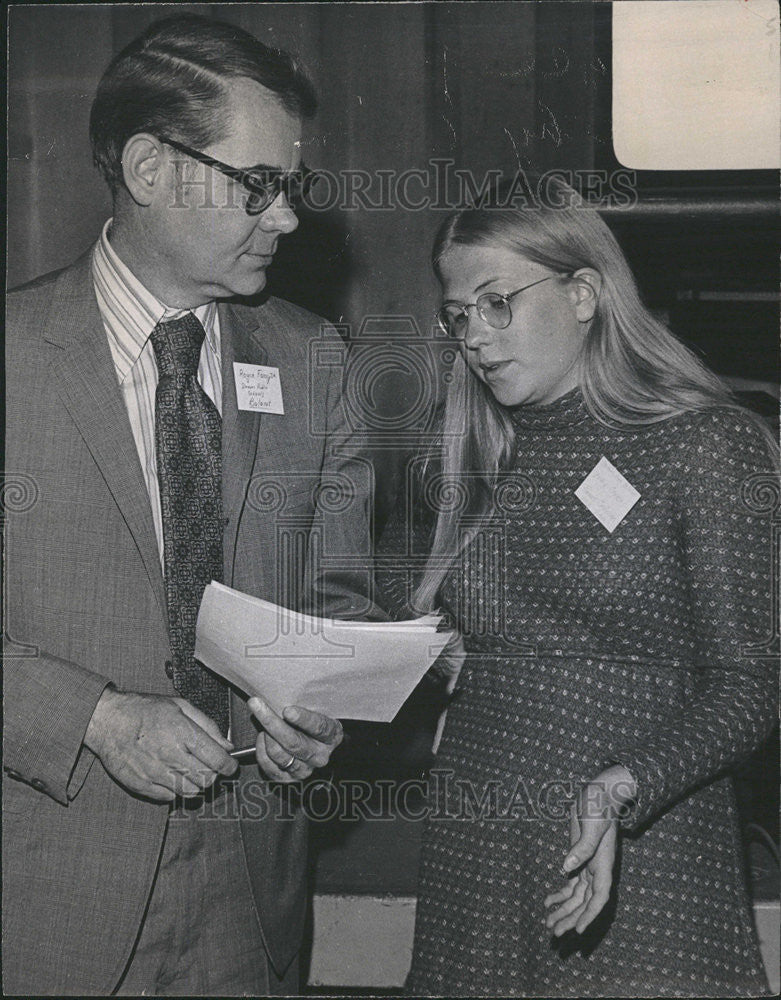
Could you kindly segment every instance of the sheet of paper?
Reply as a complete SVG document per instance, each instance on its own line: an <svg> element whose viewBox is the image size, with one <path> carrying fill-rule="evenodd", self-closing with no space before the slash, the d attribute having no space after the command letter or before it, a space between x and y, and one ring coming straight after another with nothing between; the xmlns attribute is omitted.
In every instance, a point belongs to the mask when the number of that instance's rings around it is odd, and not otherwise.
<svg viewBox="0 0 781 1000"><path fill-rule="evenodd" d="M441 617L433 613L412 621L393 623L342 622L299 614L213 582L205 589L197 624L195 657L247 694L262 696L276 712L293 703L338 718L390 722L398 710L451 638L452 632L436 632Z"/></svg>

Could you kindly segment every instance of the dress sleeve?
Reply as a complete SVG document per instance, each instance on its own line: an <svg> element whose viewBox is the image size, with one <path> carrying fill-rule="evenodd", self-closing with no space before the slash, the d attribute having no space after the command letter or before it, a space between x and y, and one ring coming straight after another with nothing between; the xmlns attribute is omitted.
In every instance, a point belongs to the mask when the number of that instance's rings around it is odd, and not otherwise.
<svg viewBox="0 0 781 1000"><path fill-rule="evenodd" d="M690 441L679 492L679 509L684 566L690 591L690 606L699 645L694 695L687 704L672 712L657 730L634 743L618 747L607 763L620 763L633 775L638 789L634 807L621 824L628 829L637 828L696 787L713 780L746 758L767 738L777 718L778 632L777 620L779 480L766 441L751 418L736 411L716 410L699 420Z"/></svg>

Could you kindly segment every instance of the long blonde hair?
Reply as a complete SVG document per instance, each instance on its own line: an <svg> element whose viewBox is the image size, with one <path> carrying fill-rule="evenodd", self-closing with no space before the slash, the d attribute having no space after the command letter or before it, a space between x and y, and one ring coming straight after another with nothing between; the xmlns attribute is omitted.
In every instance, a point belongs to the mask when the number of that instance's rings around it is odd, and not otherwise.
<svg viewBox="0 0 781 1000"><path fill-rule="evenodd" d="M436 237L431 262L439 279L441 260L452 245L502 247L558 273L569 273L589 267L601 275L599 298L578 362L579 383L585 406L593 418L606 426L646 426L681 414L721 406L744 410L726 385L643 305L632 273L617 240L594 208L587 206L572 188L557 180L547 187L556 200L529 208L504 207L472 208L456 211L445 220ZM514 432L507 412L468 368L462 357L457 359L446 394L438 449L442 457L441 476L446 483L469 483L467 498L461 509L444 508L439 511L427 567L411 601L417 611L433 608L440 585L458 551L472 536L459 528L465 513L473 527L488 515L497 478L513 454ZM766 426L758 422L772 448L775 444Z"/></svg>

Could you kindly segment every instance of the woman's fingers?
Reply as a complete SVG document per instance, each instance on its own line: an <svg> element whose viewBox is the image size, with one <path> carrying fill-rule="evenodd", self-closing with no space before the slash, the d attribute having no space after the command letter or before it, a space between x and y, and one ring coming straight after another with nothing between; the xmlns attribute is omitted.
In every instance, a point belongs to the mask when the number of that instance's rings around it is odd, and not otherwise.
<svg viewBox="0 0 781 1000"><path fill-rule="evenodd" d="M583 933L588 926L599 914L603 909L607 902L609 897L609 890L597 892L593 890L589 898L584 901L586 905L575 917L575 921L573 925L578 934Z"/></svg>
<svg viewBox="0 0 781 1000"><path fill-rule="evenodd" d="M578 875L560 890L545 897L545 906L548 911L545 922L547 927L557 938L573 928L581 934L602 910L610 897L617 846L617 822L609 810L603 807L603 799L594 802L590 790L603 791L598 783L591 783L581 791L570 813L570 846L562 866L564 873L571 873L579 869Z"/></svg>
<svg viewBox="0 0 781 1000"><path fill-rule="evenodd" d="M615 861L617 834L616 824L613 823L604 836L590 868L594 874L591 886L591 897L576 923L576 931L581 934L586 928L598 915L607 903L609 898L613 879L612 873Z"/></svg>
<svg viewBox="0 0 781 1000"><path fill-rule="evenodd" d="M556 934L560 933L559 928L563 922L575 912L579 913L589 887L587 878L585 874L581 874L575 881L576 885L570 897L554 910L548 913L546 920L546 926ZM572 926L577 922L577 916L575 916Z"/></svg>
<svg viewBox="0 0 781 1000"><path fill-rule="evenodd" d="M617 840L617 823L611 822L605 831L592 858L576 878L577 887L573 889L569 886L557 893L551 894L546 900L546 906L558 906L546 916L546 925L557 938L573 928L579 933L583 933L604 908L609 899L612 886Z"/></svg>
<svg viewBox="0 0 781 1000"><path fill-rule="evenodd" d="M568 880L564 888L547 896L544 901L544 905L546 909L570 899L578 884L578 879Z"/></svg>
<svg viewBox="0 0 781 1000"><path fill-rule="evenodd" d="M575 927L586 909L591 898L591 886L587 885L580 905L567 915L564 916L556 922L552 928L554 936L559 937Z"/></svg>

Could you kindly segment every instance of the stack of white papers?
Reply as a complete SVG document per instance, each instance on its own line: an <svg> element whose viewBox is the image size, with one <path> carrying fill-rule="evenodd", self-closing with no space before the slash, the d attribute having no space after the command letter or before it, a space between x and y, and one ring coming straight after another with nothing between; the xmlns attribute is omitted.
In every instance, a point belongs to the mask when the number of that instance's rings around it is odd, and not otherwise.
<svg viewBox="0 0 781 1000"><path fill-rule="evenodd" d="M205 590L198 617L195 655L203 664L249 695L260 695L278 714L287 705L296 705L337 718L389 722L452 637L451 631L436 631L442 617L433 613L415 620L389 623L333 621L300 614L213 582Z"/></svg>

